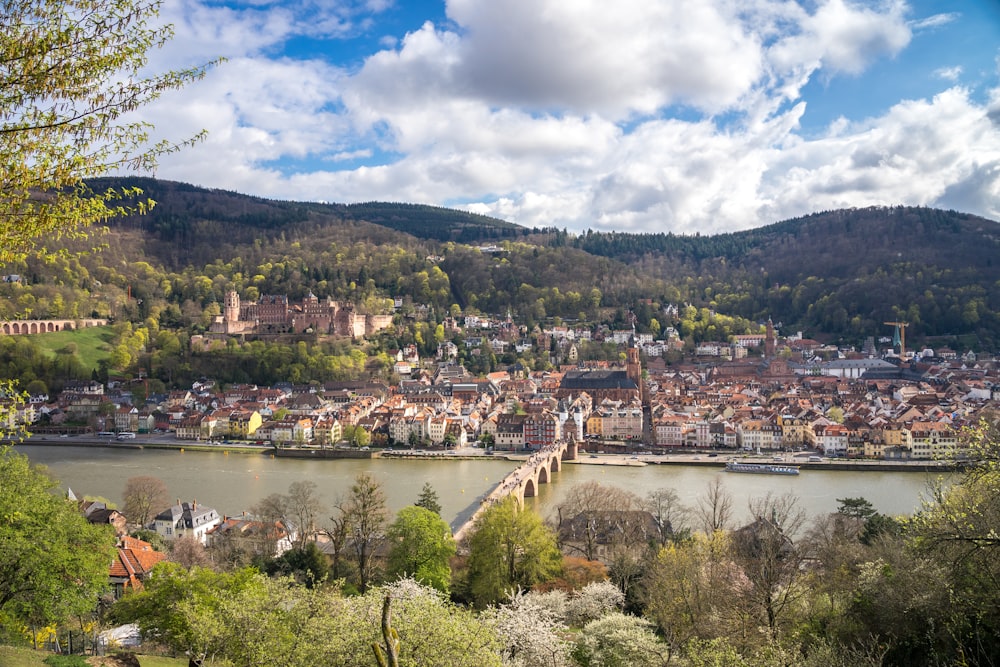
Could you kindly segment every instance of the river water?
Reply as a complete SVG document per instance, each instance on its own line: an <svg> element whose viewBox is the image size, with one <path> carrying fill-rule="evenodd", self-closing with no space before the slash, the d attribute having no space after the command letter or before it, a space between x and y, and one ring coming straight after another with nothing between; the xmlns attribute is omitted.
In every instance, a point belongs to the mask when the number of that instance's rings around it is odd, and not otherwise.
<svg viewBox="0 0 1000 667"><path fill-rule="evenodd" d="M276 459L266 454L180 451L174 450L20 445L15 448L33 462L46 465L63 490L71 488L77 496L101 496L119 504L127 478L142 475L158 477L167 485L171 498L202 503L228 515L241 513L272 493L287 493L290 483L306 480L314 481L322 504L331 508L337 497L346 495L356 475L369 471L384 487L389 507L393 512L416 501L425 482L430 483L439 496L443 518L455 526L478 505L478 499L490 491L518 463L489 457L472 460L363 459L322 460ZM548 518L575 483L593 480L642 495L659 488L674 488L685 505L694 506L712 481L720 477L733 499L735 519L746 519L748 500L768 494L794 494L808 515L814 516L837 510L837 498L866 497L883 514L910 514L918 507L930 477L918 472L858 472L805 470L798 476L732 474L713 467L673 465L626 466L569 464L553 475L552 483L540 485L538 497L526 502Z"/></svg>

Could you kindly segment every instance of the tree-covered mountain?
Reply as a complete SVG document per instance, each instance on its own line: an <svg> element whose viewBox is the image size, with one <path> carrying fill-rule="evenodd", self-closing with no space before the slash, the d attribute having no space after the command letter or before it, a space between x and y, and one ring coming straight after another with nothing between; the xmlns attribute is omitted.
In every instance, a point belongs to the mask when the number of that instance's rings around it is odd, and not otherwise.
<svg viewBox="0 0 1000 667"><path fill-rule="evenodd" d="M824 212L747 231L711 236L587 232L578 236L554 229L532 229L454 210L406 204L375 203L352 205L276 201L151 179L128 180L158 202L149 214L116 220L96 241L105 245L100 252L59 258L54 262L27 261L1 270L26 277L21 288L5 287L0 316L73 317L95 314L144 319L154 315L164 327L204 327L232 288L249 300L263 294L284 294L295 301L309 293L352 301L364 308L381 308L389 296L431 306L438 319L455 307L490 313L511 313L529 326L553 317L623 325L631 309L641 330L676 325L688 339L720 338L752 328L768 318L811 336L857 343L867 336L889 335L884 321L906 320L910 340L994 349L1000 341L1000 266L993 264L1000 248L1000 224L953 211L906 207L884 207ZM676 317L662 310L668 303L677 306ZM498 252L482 252L481 245L496 245ZM73 252L93 246L74 242Z"/></svg>

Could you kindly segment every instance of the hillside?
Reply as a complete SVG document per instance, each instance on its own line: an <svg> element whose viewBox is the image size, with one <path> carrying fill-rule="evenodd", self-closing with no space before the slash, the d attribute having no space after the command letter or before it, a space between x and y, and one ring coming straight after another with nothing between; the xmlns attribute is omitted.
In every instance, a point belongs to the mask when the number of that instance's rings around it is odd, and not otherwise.
<svg viewBox="0 0 1000 667"><path fill-rule="evenodd" d="M529 326L553 317L623 324L630 308L637 314L639 329L674 324L695 339L738 333L770 317L789 330L852 343L888 333L883 321L904 319L912 324L908 334L914 343L929 336L942 343L995 349L998 343L1000 300L1000 224L953 211L900 207L829 211L745 231L713 236L589 232L576 236L552 229L531 229L454 210L406 204L374 203L351 205L276 201L145 178L133 182L159 203L148 216L116 220L103 238L104 251L48 266L32 262L5 270L25 275L35 296L33 314L54 313L57 292L64 312L75 301L77 313L130 315L128 307L114 314L115 303L126 304L140 320L155 310L165 326L196 326L234 288L250 299L257 294L285 294L296 300L310 292L377 308L379 298L404 297L446 313L453 304L486 312L512 312ZM693 305L671 322L656 305ZM503 246L501 253L481 253L476 246L487 243ZM21 303L6 303L7 317L23 312ZM731 318L709 322L713 312Z"/></svg>

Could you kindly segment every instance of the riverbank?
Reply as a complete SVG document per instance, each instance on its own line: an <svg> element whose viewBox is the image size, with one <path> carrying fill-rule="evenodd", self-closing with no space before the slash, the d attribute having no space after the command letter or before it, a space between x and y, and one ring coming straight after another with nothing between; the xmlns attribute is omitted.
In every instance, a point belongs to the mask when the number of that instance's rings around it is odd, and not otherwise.
<svg viewBox="0 0 1000 667"><path fill-rule="evenodd" d="M775 463L807 470L858 472L893 472L944 473L959 471L965 467L963 464L949 461L900 461L845 459L825 459L821 461L809 461L791 456L776 459L771 456L752 455L732 456L712 455L688 453L680 454L673 453L664 455L582 454L577 460L565 462L581 465L645 466L651 465L701 467L723 469L728 460L737 460L744 463Z"/></svg>
<svg viewBox="0 0 1000 667"><path fill-rule="evenodd" d="M139 436L135 439L119 441L89 436L72 436L64 438L57 436L34 435L20 442L7 442L13 446L24 445L52 447L89 447L107 449L136 450L150 449L184 451L213 452L257 454L273 452L273 447L261 445L236 443L224 443L216 444L198 441L179 441L162 437L146 436Z"/></svg>
<svg viewBox="0 0 1000 667"><path fill-rule="evenodd" d="M49 435L34 435L19 444L73 447L96 447L127 450L142 449L155 449L243 454L268 454L278 458L321 460L356 459L450 460L456 461L490 459L518 462L526 460L531 452L496 452L490 456L481 448L468 447L457 450L377 449L370 450L293 447L277 449L270 445L234 443L212 443L197 441L179 441L168 435L142 434L133 440L119 441L85 435L64 437ZM658 454L589 454L581 451L577 459L564 462L569 464L632 467L652 465L704 467L722 469L729 459L750 463L775 463L774 457L767 455L693 452ZM807 470L854 472L899 472L944 473L960 471L966 464L947 461L904 461L845 459L841 458L818 461L803 460L803 455L785 455L779 463Z"/></svg>

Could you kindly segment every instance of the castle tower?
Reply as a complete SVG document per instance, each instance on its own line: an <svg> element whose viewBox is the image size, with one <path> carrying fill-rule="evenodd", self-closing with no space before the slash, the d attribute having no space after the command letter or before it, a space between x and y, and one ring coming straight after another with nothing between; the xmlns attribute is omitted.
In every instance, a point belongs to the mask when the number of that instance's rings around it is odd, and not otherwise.
<svg viewBox="0 0 1000 667"><path fill-rule="evenodd" d="M234 322L239 321L241 303L240 302L240 298L237 292L235 290L226 292L224 302L224 320L227 322Z"/></svg>

